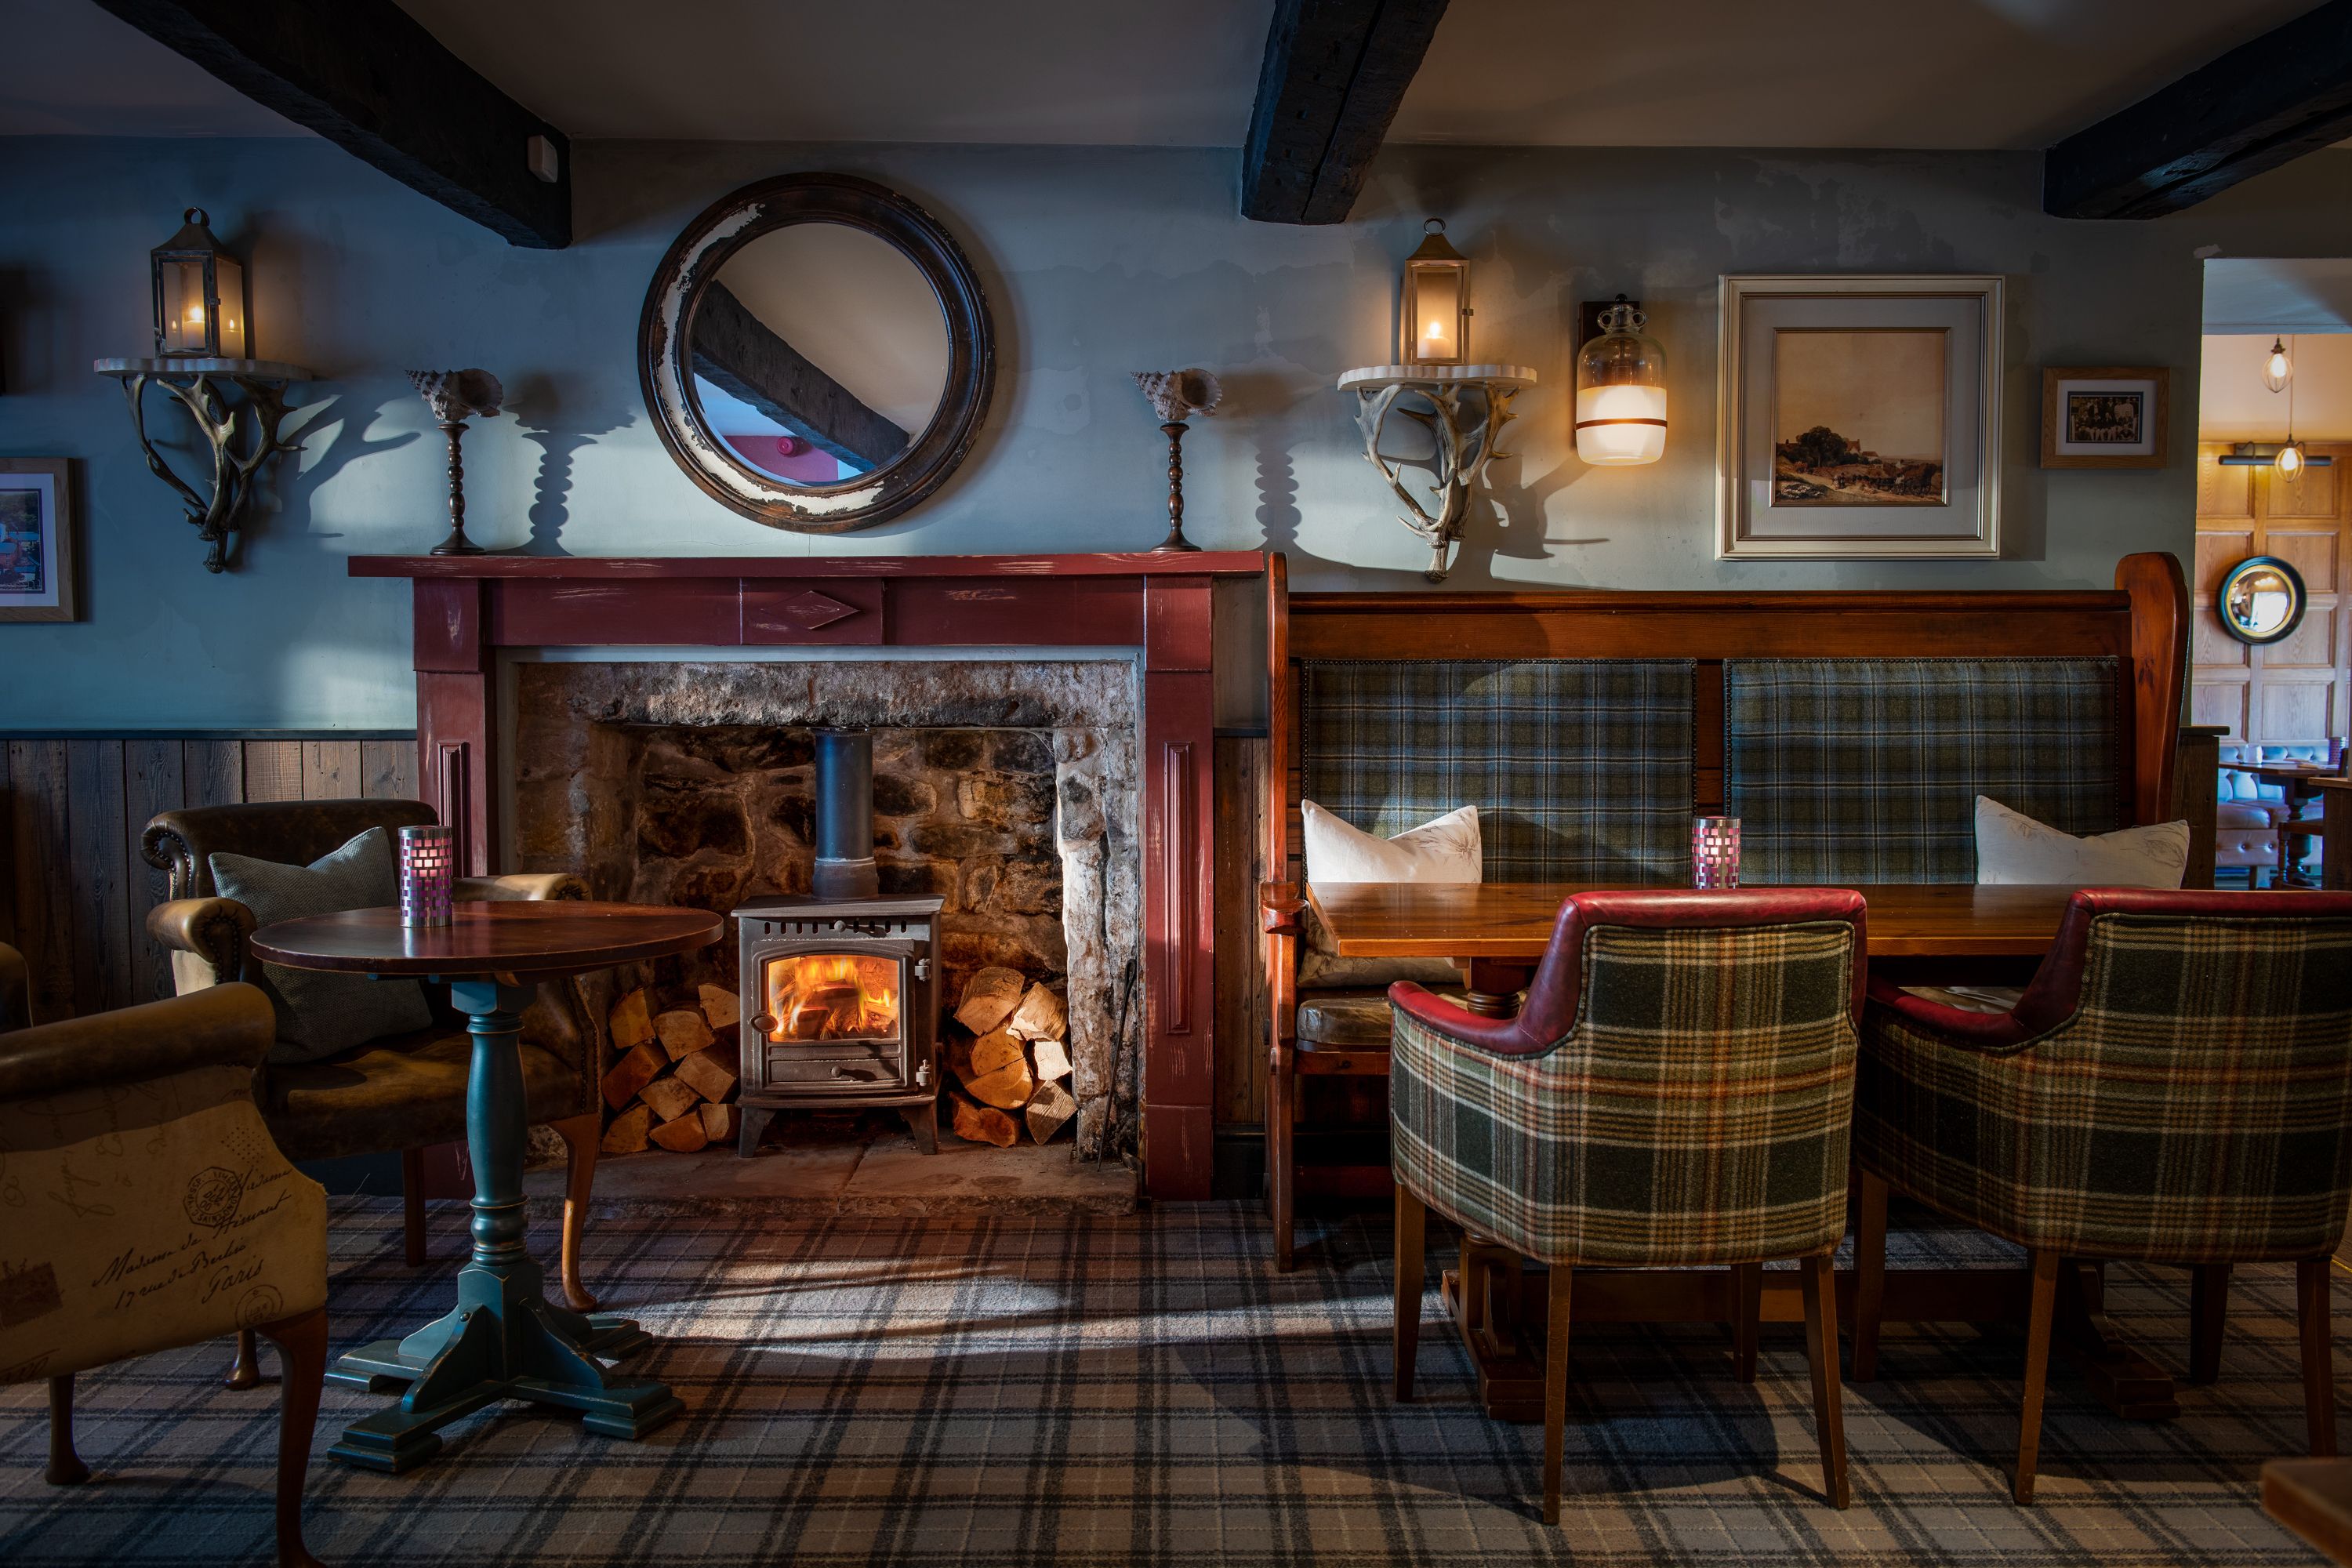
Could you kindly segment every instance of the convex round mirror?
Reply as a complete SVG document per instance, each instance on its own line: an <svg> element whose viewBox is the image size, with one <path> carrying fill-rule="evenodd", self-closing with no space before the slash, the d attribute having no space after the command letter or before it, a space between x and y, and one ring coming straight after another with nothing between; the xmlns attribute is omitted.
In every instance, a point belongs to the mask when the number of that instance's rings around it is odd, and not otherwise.
<svg viewBox="0 0 2352 1568"><path fill-rule="evenodd" d="M969 450L990 398L993 371L992 321L975 274L955 241L926 212L884 186L852 176L814 173L769 180L737 191L703 212L671 247L655 276L641 321L640 373L647 405L667 448L705 492L758 521L806 532L846 531L876 524L910 507L940 484Z"/></svg>
<svg viewBox="0 0 2352 1568"><path fill-rule="evenodd" d="M2255 645L2273 644L2290 635L2299 625L2305 609L2305 585L2294 566L2276 557L2260 556L2242 561L2227 574L2217 595L2217 606L2225 629L2240 641Z"/></svg>

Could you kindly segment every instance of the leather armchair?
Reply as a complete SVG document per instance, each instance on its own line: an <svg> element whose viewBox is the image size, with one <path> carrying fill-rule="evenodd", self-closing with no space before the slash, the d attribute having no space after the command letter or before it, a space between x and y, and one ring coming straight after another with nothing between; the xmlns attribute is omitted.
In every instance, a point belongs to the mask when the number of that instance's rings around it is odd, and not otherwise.
<svg viewBox="0 0 2352 1568"><path fill-rule="evenodd" d="M300 1498L320 1395L327 1347L326 1196L275 1148L253 1100L253 1077L276 1033L268 1001L256 987L232 983L187 996L37 1027L23 1026L21 957L0 946L0 1016L17 1026L0 1037L0 1187L34 1196L10 1212L8 1310L0 1318L0 1383L47 1379L51 1418L47 1481L70 1486L90 1478L72 1438L74 1374L125 1358L257 1330L278 1345L284 1363L277 1494L278 1562L292 1568L317 1568L300 1536Z"/></svg>
<svg viewBox="0 0 2352 1568"><path fill-rule="evenodd" d="M372 1042L335 1057L299 1064L264 1063L256 1073L255 1096L272 1135L291 1160L314 1160L397 1150L403 1154L407 1260L414 1266L425 1260L420 1154L425 1146L464 1139L470 1044L463 1023L436 987L427 987L436 1020L429 1028ZM355 799L194 807L160 814L147 825L142 847L148 863L169 872L172 899L151 910L147 929L172 954L177 991L184 995L256 975L247 942L256 925L250 909L216 894L208 857L222 852L306 865L369 828L431 824L433 808L414 801ZM524 1016L521 1055L529 1121L552 1128L566 1142L568 1176L561 1251L561 1280L568 1304L584 1312L597 1306L579 1278L580 1241L601 1141L599 1020L578 980L542 983ZM537 874L459 879L457 900L586 899L587 885L568 874ZM251 1344L246 1342L231 1382L246 1386Z"/></svg>

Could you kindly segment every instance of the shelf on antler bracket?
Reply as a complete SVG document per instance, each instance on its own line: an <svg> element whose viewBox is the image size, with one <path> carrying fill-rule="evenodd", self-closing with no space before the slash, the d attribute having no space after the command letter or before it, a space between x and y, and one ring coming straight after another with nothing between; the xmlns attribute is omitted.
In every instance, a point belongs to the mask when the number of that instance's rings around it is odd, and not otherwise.
<svg viewBox="0 0 2352 1568"><path fill-rule="evenodd" d="M208 546L205 569L217 574L233 565L236 536L260 472L274 457L299 450L299 443L283 438L288 387L312 379L310 371L290 363L249 359L153 357L98 359L93 371L121 381L137 437L151 470L178 494L200 539ZM187 410L209 448L213 472L209 497L178 476L156 449L146 426L143 393L151 383L163 387Z"/></svg>
<svg viewBox="0 0 2352 1568"><path fill-rule="evenodd" d="M1510 404L1517 393L1537 384L1534 369L1504 363L1448 366L1391 364L1355 368L1339 375L1338 389L1357 395L1356 419L1368 458L1408 511L1398 521L1433 546L1433 559L1423 574L1431 582L1443 582L1450 567L1449 552L1460 542L1472 492L1483 483L1486 467L1501 454L1495 447L1504 428L1513 417ZM1382 451L1382 438L1391 415L1410 420L1425 433L1431 447L1426 455L1394 455ZM1423 473L1408 482L1409 469Z"/></svg>

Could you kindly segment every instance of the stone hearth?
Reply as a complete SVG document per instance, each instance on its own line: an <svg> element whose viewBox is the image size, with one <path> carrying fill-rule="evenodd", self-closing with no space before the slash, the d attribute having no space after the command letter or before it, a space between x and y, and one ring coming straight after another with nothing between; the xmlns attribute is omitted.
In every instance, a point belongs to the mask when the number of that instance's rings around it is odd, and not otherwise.
<svg viewBox="0 0 2352 1568"><path fill-rule="evenodd" d="M597 895L727 911L753 898L806 891L813 856L811 724L863 724L875 730L876 857L885 892L943 897L940 996L951 1008L971 972L991 963L1067 985L1077 1152L1090 1159L1133 1150L1142 1031L1135 669L1128 661L964 662L832 660L823 662L525 663L516 668L515 857L526 870L586 867ZM656 1007L689 1004L700 984L736 987L733 933L704 952L645 967Z"/></svg>

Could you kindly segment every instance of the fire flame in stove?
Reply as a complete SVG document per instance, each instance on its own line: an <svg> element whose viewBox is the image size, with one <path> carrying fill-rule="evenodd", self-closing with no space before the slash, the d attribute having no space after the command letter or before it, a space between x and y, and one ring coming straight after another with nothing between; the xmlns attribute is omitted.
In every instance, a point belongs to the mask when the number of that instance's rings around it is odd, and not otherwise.
<svg viewBox="0 0 2352 1568"><path fill-rule="evenodd" d="M770 959L765 965L765 1012L777 1022L768 1037L776 1041L814 1041L853 1038L896 1038L899 1021L899 964L897 958L839 954L816 954Z"/></svg>

